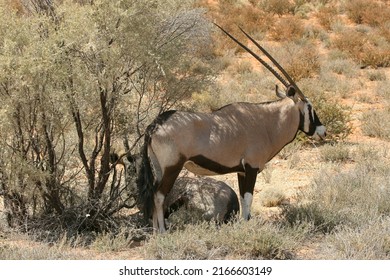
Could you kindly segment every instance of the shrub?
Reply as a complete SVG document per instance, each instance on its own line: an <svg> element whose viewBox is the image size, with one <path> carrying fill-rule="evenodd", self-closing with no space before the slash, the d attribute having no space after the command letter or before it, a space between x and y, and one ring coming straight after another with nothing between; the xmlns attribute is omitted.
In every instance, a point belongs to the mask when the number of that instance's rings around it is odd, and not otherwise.
<svg viewBox="0 0 390 280"><path fill-rule="evenodd" d="M316 110L321 117L321 120L327 129L327 139L331 141L336 141L343 140L350 134L352 130L351 119L351 108L342 105L334 99L331 100L327 99L316 99L312 101L316 104Z"/></svg>
<svg viewBox="0 0 390 280"><path fill-rule="evenodd" d="M390 101L390 80L387 80L386 78L386 80L378 82L376 91L378 95L383 97L388 104Z"/></svg>
<svg viewBox="0 0 390 280"><path fill-rule="evenodd" d="M261 204L265 207L274 207L279 206L286 202L286 198L287 198L284 190L272 187L270 188L266 188L261 194Z"/></svg>
<svg viewBox="0 0 390 280"><path fill-rule="evenodd" d="M4 4L0 4L0 75L2 104L0 130L0 194L3 200L9 226L26 230L39 227L50 232L67 229L74 232L86 230L103 231L113 226L112 216L124 208L134 208L122 183L122 173L109 163L109 159L115 140L124 139L134 139L133 148L138 144L137 135L141 135L147 124L153 116L191 95L192 92L202 90L212 76L207 74L207 65L213 58L204 52L210 49L210 34L203 10L195 9L188 3L174 3L170 1L122 1L118 4L111 1L103 0L95 5L78 3L86 1L66 1L57 5L47 1L51 14L47 15L38 7L27 16L18 15ZM36 221L41 218L41 225Z"/></svg>
<svg viewBox="0 0 390 280"><path fill-rule="evenodd" d="M371 70L367 72L367 76L370 81L385 81L387 79L386 74L384 71L378 70Z"/></svg>
<svg viewBox="0 0 390 280"><path fill-rule="evenodd" d="M320 24L327 30L331 30L332 24L338 20L337 10L335 6L330 5L328 6L324 6L321 8L319 10L316 14Z"/></svg>
<svg viewBox="0 0 390 280"><path fill-rule="evenodd" d="M349 147L342 143L338 143L334 144L326 145L322 147L321 146L320 155L322 160L329 162L345 162L351 160L351 153Z"/></svg>
<svg viewBox="0 0 390 280"><path fill-rule="evenodd" d="M317 48L311 44L305 41L301 42L295 43L288 43L283 46L277 54L278 60L283 67L296 82L304 78L311 78L315 76L319 73L320 67L318 52Z"/></svg>
<svg viewBox="0 0 390 280"><path fill-rule="evenodd" d="M256 3L244 3L233 1L229 1L220 4L220 8L216 10L213 8L209 15L220 25L225 28L235 36L240 41L244 42L248 39L235 27L240 26L249 34L255 38L261 34L266 32L273 26L274 20L273 15L262 10ZM244 51L240 47L224 34L221 32L216 32L217 39L215 48L218 53L225 50L234 49L240 52Z"/></svg>
<svg viewBox="0 0 390 280"><path fill-rule="evenodd" d="M390 213L390 206L388 202L390 198L390 187L388 183L388 177L390 174L390 169L387 162L381 158L380 160L371 153L368 158L360 163L354 168L350 170L342 172L338 170L322 170L316 178L311 190L301 195L301 203L297 205L292 205L286 208L284 214L286 221L289 225L306 224L313 224L313 230L328 233L334 232L340 226L347 226L354 229L360 228L371 221L383 216L388 216Z"/></svg>
<svg viewBox="0 0 390 280"><path fill-rule="evenodd" d="M373 66L374 67L386 67L390 65L390 43L383 37L377 32L371 31L366 32L348 28L340 32L332 41L333 46L339 49L349 55L353 59L361 65L361 67Z"/></svg>
<svg viewBox="0 0 390 280"><path fill-rule="evenodd" d="M379 27L379 31L380 35L384 37L386 40L390 41L390 20L384 23Z"/></svg>
<svg viewBox="0 0 390 280"><path fill-rule="evenodd" d="M384 139L390 139L390 109L387 108L382 110L374 110L363 114L362 121L362 130L364 134L368 136L381 138Z"/></svg>
<svg viewBox="0 0 390 280"><path fill-rule="evenodd" d="M251 32L251 34L255 34L259 32L266 32L272 27L274 23L274 19L272 15L268 13L263 11L259 6L255 5L244 5L237 15L238 17L237 22L234 24L238 25L243 26L247 32ZM232 14L227 15L230 17Z"/></svg>
<svg viewBox="0 0 390 280"><path fill-rule="evenodd" d="M351 228L346 226L339 228L333 235L329 235L326 239L326 243L328 244L328 253L332 259L376 260L383 259L388 259L390 255L390 240L389 236L390 228L390 222L389 218L384 218L380 217L369 222L358 229Z"/></svg>
<svg viewBox="0 0 390 280"><path fill-rule="evenodd" d="M328 93L332 93L332 95L328 94L328 98L331 103L334 99L341 98L346 98L355 97L354 91L357 85L354 79L347 78L338 74L330 72L321 71L321 73L318 79L319 81L319 86L323 91ZM351 109L349 108L345 106L346 109Z"/></svg>
<svg viewBox="0 0 390 280"><path fill-rule="evenodd" d="M312 40L319 40L325 43L326 45L329 40L329 36L327 32L322 29L322 28L315 24L307 24L304 26L304 30L303 37Z"/></svg>
<svg viewBox="0 0 390 280"><path fill-rule="evenodd" d="M268 72L250 71L251 64L245 63L239 67L240 73L237 73L237 68L230 67L226 72L226 78L222 81L217 83L210 87L208 91L204 91L192 94L191 104L189 104L187 109L205 111L216 110L227 104L235 102L261 102L275 99L275 79L273 75Z"/></svg>
<svg viewBox="0 0 390 280"><path fill-rule="evenodd" d="M266 12L275 14L279 15L283 15L288 13L292 13L294 10L294 3L288 0L262 0L260 4L260 5Z"/></svg>
<svg viewBox="0 0 390 280"><path fill-rule="evenodd" d="M329 59L324 62L321 68L321 71L324 72L330 71L336 74L343 75L344 75L349 78L356 76L358 68L358 67L355 62L354 62L350 59L341 58L338 58L334 59Z"/></svg>
<svg viewBox="0 0 390 280"><path fill-rule="evenodd" d="M244 74L251 73L253 71L253 67L251 62L247 61L242 61L237 64L236 69L235 69L238 74Z"/></svg>
<svg viewBox="0 0 390 280"><path fill-rule="evenodd" d="M302 38L305 30L302 21L296 17L292 16L285 16L287 17L280 18L276 24L270 29L269 34L270 38L277 41L285 41L296 40Z"/></svg>
<svg viewBox="0 0 390 280"><path fill-rule="evenodd" d="M358 24L368 24L374 26L378 26L385 22L390 21L390 7L386 4L378 1L364 0L350 0L345 2L345 9L347 14L351 20Z"/></svg>

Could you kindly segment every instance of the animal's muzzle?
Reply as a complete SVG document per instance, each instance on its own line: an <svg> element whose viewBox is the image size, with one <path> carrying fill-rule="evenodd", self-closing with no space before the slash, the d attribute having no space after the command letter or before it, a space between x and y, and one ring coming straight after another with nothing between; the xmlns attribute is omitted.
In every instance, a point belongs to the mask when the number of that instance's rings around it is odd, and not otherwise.
<svg viewBox="0 0 390 280"><path fill-rule="evenodd" d="M325 126L321 125L319 126L317 126L315 131L314 135L313 135L316 140L325 140L326 136L327 135Z"/></svg>

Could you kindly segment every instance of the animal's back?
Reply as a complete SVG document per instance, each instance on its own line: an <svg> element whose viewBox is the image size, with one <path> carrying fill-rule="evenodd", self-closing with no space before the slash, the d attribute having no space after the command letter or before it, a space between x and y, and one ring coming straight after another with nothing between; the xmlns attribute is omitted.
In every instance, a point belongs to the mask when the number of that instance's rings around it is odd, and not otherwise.
<svg viewBox="0 0 390 280"><path fill-rule="evenodd" d="M229 105L219 111L210 114L204 113L197 113L177 111L168 118L164 123L157 127L153 135L152 148L156 153L158 158L169 158L170 163L178 159L179 154L187 159L197 156L204 156L215 162L220 162L227 166L231 167L239 164L240 158L248 145L246 135L253 132L256 129L254 121L250 119L246 119L243 110L238 110ZM227 114L222 114L222 111L228 111L232 111ZM230 157L225 157L228 151Z"/></svg>
<svg viewBox="0 0 390 280"><path fill-rule="evenodd" d="M214 220L220 222L227 222L239 212L239 205L238 198L234 190L225 183L207 177L199 178L180 177L176 181L173 187L167 196L164 203L167 214L171 213L173 211L184 211L187 217L209 221Z"/></svg>

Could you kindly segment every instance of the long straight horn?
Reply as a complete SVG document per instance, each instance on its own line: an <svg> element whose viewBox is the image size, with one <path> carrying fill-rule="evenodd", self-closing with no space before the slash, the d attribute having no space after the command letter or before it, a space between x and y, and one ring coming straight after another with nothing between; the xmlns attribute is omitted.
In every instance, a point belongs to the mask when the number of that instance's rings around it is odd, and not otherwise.
<svg viewBox="0 0 390 280"><path fill-rule="evenodd" d="M220 26L218 24L214 23L219 29L220 29L228 36L239 45L249 53L267 68L285 87L288 87L291 83L289 84L285 79L281 77L277 71L273 69L270 65L261 58L246 46L240 42L234 37L226 31Z"/></svg>
<svg viewBox="0 0 390 280"><path fill-rule="evenodd" d="M246 36L248 38L268 57L272 62L282 73L287 79L291 85L295 88L297 92L300 96L303 99L307 99L291 77L290 76L284 69L268 52L256 41L240 27L239 28Z"/></svg>

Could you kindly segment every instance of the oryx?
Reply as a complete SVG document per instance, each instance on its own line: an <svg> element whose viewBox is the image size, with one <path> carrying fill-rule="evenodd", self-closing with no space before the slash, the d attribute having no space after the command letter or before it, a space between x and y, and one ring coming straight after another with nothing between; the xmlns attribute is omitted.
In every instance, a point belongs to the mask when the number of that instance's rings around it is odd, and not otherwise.
<svg viewBox="0 0 390 280"><path fill-rule="evenodd" d="M189 217L183 222L192 221L215 221L217 224L230 222L239 212L239 203L237 195L231 187L222 181L218 181L209 177L194 177L182 176L177 178L170 191L165 198L164 205L164 214L166 219L178 210L180 218ZM139 172L141 161L140 154L133 155L127 152L119 156L115 153L111 153L111 163L123 165L126 189L130 198L130 203L132 199L137 199L138 195L135 184L134 175Z"/></svg>
<svg viewBox="0 0 390 280"><path fill-rule="evenodd" d="M178 177L169 193L166 196L164 204L164 212L166 217L178 210L179 217L185 218L185 223L187 220L195 222L202 221L213 221L218 224L230 222L239 212L239 201L237 196L233 189L225 183L208 177L199 178L185 177Z"/></svg>
<svg viewBox="0 0 390 280"><path fill-rule="evenodd" d="M167 111L158 116L146 129L144 143L141 169L137 181L145 219L152 216L154 229L161 232L165 231L163 206L166 195L171 189L183 166L190 171L199 175L211 175L237 172L238 178L241 206L241 212L244 219L249 219L254 187L257 175L264 167L284 146L293 141L298 131L302 131L308 135L323 139L326 135L326 130L316 114L310 101L306 98L290 76L286 72L259 44L240 28L243 33L266 55L286 78L288 82L276 71L261 58L223 29L217 25L221 30L263 64L286 88L285 93L280 92L276 86L277 95L280 99L276 101L261 103L248 103L240 102L227 105L211 113L176 111Z"/></svg>

